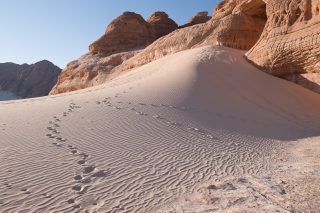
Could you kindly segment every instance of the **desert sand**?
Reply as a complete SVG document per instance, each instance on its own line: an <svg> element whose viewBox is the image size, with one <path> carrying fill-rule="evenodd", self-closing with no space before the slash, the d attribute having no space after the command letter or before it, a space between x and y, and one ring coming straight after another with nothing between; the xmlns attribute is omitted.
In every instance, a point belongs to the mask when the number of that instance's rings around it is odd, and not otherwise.
<svg viewBox="0 0 320 213"><path fill-rule="evenodd" d="M54 96L30 99L0 102L0 158L1 162L0 185L0 212L244 212L289 212L293 210L312 211L319 210L319 201L315 198L320 195L319 186L319 152L314 151L320 146L320 96L302 87L259 71L245 60L243 51L213 46L208 46L181 52L158 60L126 73L100 86Z"/></svg>

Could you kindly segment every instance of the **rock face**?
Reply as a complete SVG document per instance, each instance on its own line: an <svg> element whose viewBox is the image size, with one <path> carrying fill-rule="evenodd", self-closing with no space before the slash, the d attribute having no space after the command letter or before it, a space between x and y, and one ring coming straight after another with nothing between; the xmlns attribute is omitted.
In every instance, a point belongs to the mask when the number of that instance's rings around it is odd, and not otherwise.
<svg viewBox="0 0 320 213"><path fill-rule="evenodd" d="M152 28L154 32L155 39L157 39L168 34L172 32L178 28L178 25L171 19L169 17L166 13L162 12L155 12L155 13L151 15L151 16L147 21L150 25Z"/></svg>
<svg viewBox="0 0 320 213"><path fill-rule="evenodd" d="M104 57L97 55L86 54L77 60L70 62L60 75L58 79L57 84L51 89L50 95L78 90L97 85L101 84L105 81L107 77L116 66L120 65L123 61L127 60L132 57L139 52L138 50L136 51L132 51L119 53Z"/></svg>
<svg viewBox="0 0 320 213"><path fill-rule="evenodd" d="M131 50L135 48L143 47L149 44L155 40L153 31L151 26L144 20L142 16L132 12L126 12L111 22L107 28L105 34L99 39L90 45L89 49L91 55L99 54L101 55L108 56L113 54L127 51Z"/></svg>
<svg viewBox="0 0 320 213"><path fill-rule="evenodd" d="M21 98L30 98L35 97L44 96L48 95L53 86L56 84L58 76L62 70L50 62L45 60L31 65L26 64L20 65L12 63L0 63L0 89L6 91L10 92L17 96Z"/></svg>
<svg viewBox="0 0 320 213"><path fill-rule="evenodd" d="M261 69L273 75L293 81L315 91L320 92L320 12L320 2L317 0L284 0L280 1L270 0L266 2L266 10L268 18L265 29L261 37L254 47L247 53L247 57Z"/></svg>
<svg viewBox="0 0 320 213"><path fill-rule="evenodd" d="M188 27L198 24L206 23L208 21L213 17L209 16L208 17L208 12L206 11L202 11L204 12L199 12L196 16L192 17L190 21L186 24L179 27L181 28Z"/></svg>
<svg viewBox="0 0 320 213"><path fill-rule="evenodd" d="M151 44L154 40L167 34L173 31L178 27L176 23L168 17L167 13L161 12L155 12L146 22L141 15L131 12L126 12L111 22L109 26L107 27L106 32L102 37L92 44L90 45L89 50L92 55L96 54L100 54L106 56L117 53L129 51L139 48L145 47L147 45Z"/></svg>
<svg viewBox="0 0 320 213"><path fill-rule="evenodd" d="M155 12L146 22L142 16L132 12L126 12L111 22L107 28L105 35L93 43L89 47L89 53L70 63L67 66L60 75L57 83L50 93L51 95L61 93L68 92L93 86L103 83L114 68L121 64L138 53L144 48L160 37L168 34L178 28L178 26L165 12Z"/></svg>

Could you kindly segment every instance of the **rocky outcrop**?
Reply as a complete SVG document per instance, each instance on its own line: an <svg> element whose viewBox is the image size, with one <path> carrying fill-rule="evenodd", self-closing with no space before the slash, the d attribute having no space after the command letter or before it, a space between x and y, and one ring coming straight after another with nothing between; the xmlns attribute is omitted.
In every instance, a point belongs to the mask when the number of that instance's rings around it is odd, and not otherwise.
<svg viewBox="0 0 320 213"><path fill-rule="evenodd" d="M149 23L146 22L141 15L131 12L126 12L111 22L107 28L105 34L99 39L93 43L89 46L89 50L91 55L99 54L104 56L108 56L114 54L131 50L136 48L140 48L145 46L151 43L155 39L154 34L152 28Z"/></svg>
<svg viewBox="0 0 320 213"><path fill-rule="evenodd" d="M44 96L48 95L53 86L56 84L58 76L61 71L61 69L48 61L45 60L31 65L25 64L20 65L12 63L0 63L0 89L11 93L21 98L30 98L35 97Z"/></svg>
<svg viewBox="0 0 320 213"><path fill-rule="evenodd" d="M169 17L165 12L155 12L155 13L151 15L151 16L147 21L150 25L154 32L155 40L172 32L178 28L178 25L171 19Z"/></svg>
<svg viewBox="0 0 320 213"><path fill-rule="evenodd" d="M111 22L107 28L105 34L99 39L89 46L89 53L70 63L67 66L60 75L57 83L50 93L51 95L61 93L68 92L93 86L103 83L111 73L113 69L138 53L144 48L160 37L168 34L178 28L178 26L165 12L155 12L146 22L142 16L132 12L126 12Z"/></svg>
<svg viewBox="0 0 320 213"><path fill-rule="evenodd" d="M62 93L69 92L101 84L105 81L107 77L115 67L132 57L140 51L138 50L136 51L132 51L119 53L104 57L97 55L86 54L77 60L70 62L60 75L56 84L51 91L50 95Z"/></svg>
<svg viewBox="0 0 320 213"><path fill-rule="evenodd" d="M270 0L266 4L266 10L268 18L265 29L261 37L254 47L247 53L247 58L261 69L273 75L287 79L302 85L312 90L320 92L320 16L319 12L320 6L319 0L284 0L280 1Z"/></svg>
<svg viewBox="0 0 320 213"><path fill-rule="evenodd" d="M201 12L197 13L197 15L191 18L191 20L186 24L179 27L181 28L188 27L198 24L206 23L208 21L213 17L209 16L208 17L208 12L206 11Z"/></svg>
<svg viewBox="0 0 320 213"><path fill-rule="evenodd" d="M107 28L105 34L99 39L90 45L89 49L91 55L99 54L104 56L108 56L117 53L129 51L147 46L157 39L173 31L178 27L176 23L168 17L167 13L161 12L155 12L146 22L141 15L131 12L126 12L111 22Z"/></svg>
<svg viewBox="0 0 320 213"><path fill-rule="evenodd" d="M264 28L267 19L265 11L265 4L260 4L253 6L249 1L248 5L252 9L243 11L243 8L248 8L243 4L238 4L241 2L231 1L232 4L219 5L215 11L213 17L208 22L176 30L172 33L157 40L141 52L134 57L126 61L115 69L112 78L120 74L120 73L145 64L164 56L188 49L203 45L216 44L239 49L248 50L258 41Z"/></svg>

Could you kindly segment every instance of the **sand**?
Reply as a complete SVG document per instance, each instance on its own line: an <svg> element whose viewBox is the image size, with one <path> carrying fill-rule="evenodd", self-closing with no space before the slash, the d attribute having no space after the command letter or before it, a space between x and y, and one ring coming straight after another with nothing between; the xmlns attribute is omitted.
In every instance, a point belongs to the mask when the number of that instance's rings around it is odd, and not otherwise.
<svg viewBox="0 0 320 213"><path fill-rule="evenodd" d="M288 206L266 200L262 194L259 199L237 199L238 193L233 198L229 198L233 192L249 193L247 189L251 185L258 193L262 189L281 198L297 193L288 189L284 195L282 189L271 184L283 176L292 178L287 180L291 184L298 180L294 178L302 169L291 171L289 167L298 162L307 165L293 150L299 150L297 146L306 140L318 145L320 130L320 99L319 95L289 82L268 75L256 69L243 58L244 52L227 48L207 46L178 53L161 59L131 71L101 86L55 96L3 102L0 103L0 155L1 163L0 184L0 212L189 212L201 212L205 207L207 212L229 211L233 212L244 205L251 213L260 208L264 211L288 211L299 208L288 198ZM204 188L219 199L206 199L211 196ZM320 165L318 160L311 169ZM312 196L307 190L305 197ZM271 204L263 209L265 202ZM318 190L314 194L320 194Z"/></svg>

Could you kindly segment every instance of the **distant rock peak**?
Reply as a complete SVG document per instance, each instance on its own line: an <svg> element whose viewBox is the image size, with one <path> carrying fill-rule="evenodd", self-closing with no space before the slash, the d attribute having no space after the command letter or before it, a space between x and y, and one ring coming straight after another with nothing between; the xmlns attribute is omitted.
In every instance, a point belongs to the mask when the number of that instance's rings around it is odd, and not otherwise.
<svg viewBox="0 0 320 213"><path fill-rule="evenodd" d="M47 60L43 60L36 63L30 65L26 64L19 65L14 63L0 63L0 89L11 93L18 97L24 98L28 98L44 96L48 95L52 88L56 83L61 70L60 68L56 66L51 62Z"/></svg>

